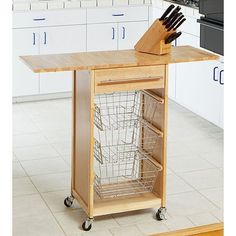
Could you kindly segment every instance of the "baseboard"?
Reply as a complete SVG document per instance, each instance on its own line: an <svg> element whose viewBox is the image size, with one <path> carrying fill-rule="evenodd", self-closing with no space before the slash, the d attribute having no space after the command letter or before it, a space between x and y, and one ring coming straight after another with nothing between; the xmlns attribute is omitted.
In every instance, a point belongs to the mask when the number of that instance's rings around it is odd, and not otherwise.
<svg viewBox="0 0 236 236"><path fill-rule="evenodd" d="M31 102L34 101L40 101L53 99L70 98L72 97L72 92L64 92L62 93L45 94L37 95L25 96L13 97L12 102L13 100L13 103Z"/></svg>

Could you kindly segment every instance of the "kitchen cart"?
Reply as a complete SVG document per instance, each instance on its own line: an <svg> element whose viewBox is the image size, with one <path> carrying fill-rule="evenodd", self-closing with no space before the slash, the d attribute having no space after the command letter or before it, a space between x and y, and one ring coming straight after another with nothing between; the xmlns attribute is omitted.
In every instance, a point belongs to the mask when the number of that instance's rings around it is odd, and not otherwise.
<svg viewBox="0 0 236 236"><path fill-rule="evenodd" d="M22 56L21 59L36 73L43 72L74 71L73 82L73 120L72 153L72 173L71 196L66 198L64 204L70 207L75 198L89 217L82 225L84 230L91 230L93 218L97 216L141 209L160 207L156 215L158 220L164 219L166 203L166 159L167 137L168 83L168 64L172 63L211 60L216 60L218 56L189 46L173 47L172 53L160 56L136 52L135 50L113 51L33 56Z"/></svg>

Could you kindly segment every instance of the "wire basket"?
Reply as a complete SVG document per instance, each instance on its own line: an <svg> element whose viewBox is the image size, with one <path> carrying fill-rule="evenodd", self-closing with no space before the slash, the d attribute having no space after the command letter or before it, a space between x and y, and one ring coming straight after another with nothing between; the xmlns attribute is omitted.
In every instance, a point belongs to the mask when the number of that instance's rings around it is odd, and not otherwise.
<svg viewBox="0 0 236 236"><path fill-rule="evenodd" d="M95 171L96 172L94 184L94 188L98 196L103 199L106 198L114 198L121 197L129 195L135 195L144 193L148 192L152 192L152 190L156 181L159 171L161 171L161 167L153 164L149 159L138 152L136 152L133 156L118 162L114 163L105 163L101 165L99 162L96 162Z"/></svg>
<svg viewBox="0 0 236 236"><path fill-rule="evenodd" d="M156 152L162 145L162 141L163 133L151 123L157 115L163 103L155 99L140 91L133 91L131 92L119 92L108 94L97 95L95 99L95 114L94 121L97 128L94 130L95 136L94 154L95 160L95 180L94 187L97 194L100 198L112 198L143 193L152 191L154 185L159 172L162 168L160 164L156 162L154 157Z"/></svg>

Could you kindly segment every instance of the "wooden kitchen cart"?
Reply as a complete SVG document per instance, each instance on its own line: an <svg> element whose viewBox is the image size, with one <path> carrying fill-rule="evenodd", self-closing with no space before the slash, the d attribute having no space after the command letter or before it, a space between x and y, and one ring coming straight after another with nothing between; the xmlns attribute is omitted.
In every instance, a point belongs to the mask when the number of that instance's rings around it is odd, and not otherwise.
<svg viewBox="0 0 236 236"><path fill-rule="evenodd" d="M174 47L170 54L159 56L137 52L133 50L115 51L33 56L22 56L21 59L36 73L43 72L74 71L73 84L73 121L72 156L72 173L71 196L66 198L64 204L70 207L75 197L89 217L82 225L84 230L91 230L93 218L96 216L149 208L160 207L156 215L158 220L165 219L166 195L166 166L168 91L168 64L172 63L211 60L216 60L217 56L208 52L188 46Z"/></svg>

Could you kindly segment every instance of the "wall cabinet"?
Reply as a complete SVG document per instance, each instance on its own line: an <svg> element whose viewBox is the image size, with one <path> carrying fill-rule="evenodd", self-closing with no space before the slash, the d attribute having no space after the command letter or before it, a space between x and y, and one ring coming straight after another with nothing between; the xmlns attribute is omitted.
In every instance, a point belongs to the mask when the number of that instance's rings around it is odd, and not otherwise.
<svg viewBox="0 0 236 236"><path fill-rule="evenodd" d="M135 22L113 23L90 24L87 27L87 51L94 51L113 50L132 49L136 43L142 35L148 28L148 21L142 21L140 22Z"/></svg>

